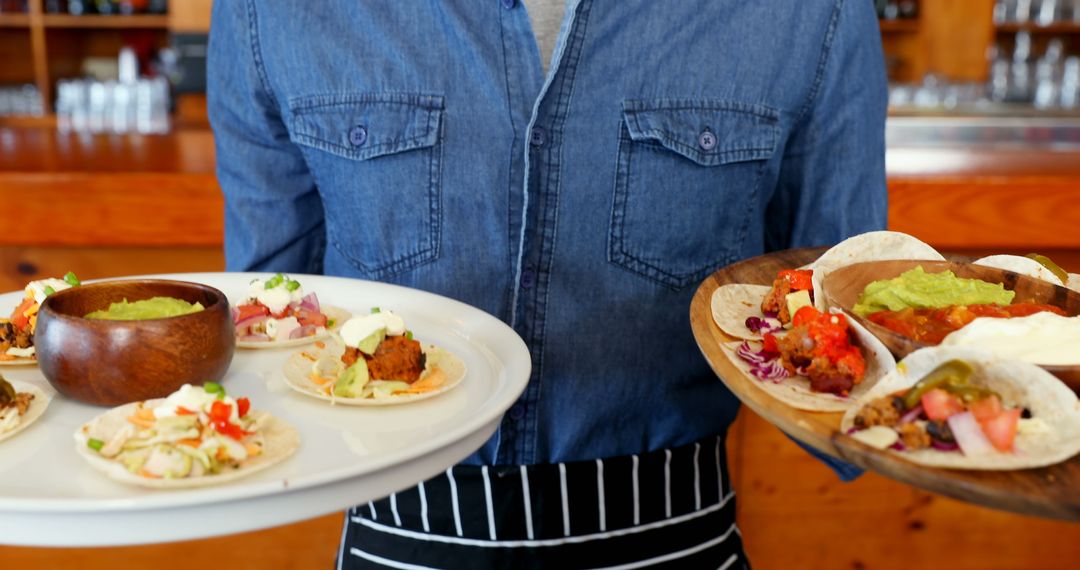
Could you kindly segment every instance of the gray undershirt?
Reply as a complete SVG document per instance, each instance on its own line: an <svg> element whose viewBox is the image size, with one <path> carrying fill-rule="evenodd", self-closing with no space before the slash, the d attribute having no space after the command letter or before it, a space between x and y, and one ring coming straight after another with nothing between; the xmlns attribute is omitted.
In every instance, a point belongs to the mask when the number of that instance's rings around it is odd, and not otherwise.
<svg viewBox="0 0 1080 570"><path fill-rule="evenodd" d="M523 0L526 7L537 42L544 72L546 74L549 68L553 52L564 15L567 0Z"/></svg>

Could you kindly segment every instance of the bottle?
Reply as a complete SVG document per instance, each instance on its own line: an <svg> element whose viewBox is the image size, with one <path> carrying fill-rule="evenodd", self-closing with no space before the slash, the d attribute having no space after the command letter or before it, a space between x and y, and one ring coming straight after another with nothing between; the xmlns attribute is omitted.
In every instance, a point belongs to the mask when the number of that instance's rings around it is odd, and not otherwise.
<svg viewBox="0 0 1080 570"><path fill-rule="evenodd" d="M72 15L83 15L91 12L91 4L90 0L68 0L67 5L68 12Z"/></svg>

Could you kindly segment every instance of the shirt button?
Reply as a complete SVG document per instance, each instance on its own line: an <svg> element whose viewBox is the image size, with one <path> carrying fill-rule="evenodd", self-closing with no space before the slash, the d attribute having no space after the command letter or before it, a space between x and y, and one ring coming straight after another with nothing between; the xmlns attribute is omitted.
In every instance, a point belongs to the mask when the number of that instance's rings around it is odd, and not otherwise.
<svg viewBox="0 0 1080 570"><path fill-rule="evenodd" d="M349 141L354 146L361 146L365 144L368 136L366 128L363 126L359 125L352 128L349 132Z"/></svg>
<svg viewBox="0 0 1080 570"><path fill-rule="evenodd" d="M530 143L534 146L539 147L543 145L546 141L546 131L541 127L533 127L530 133Z"/></svg>
<svg viewBox="0 0 1080 570"><path fill-rule="evenodd" d="M520 280L521 287L525 289L529 289L535 284L536 276L535 271L530 268L525 268L527 269L523 269Z"/></svg>
<svg viewBox="0 0 1080 570"><path fill-rule="evenodd" d="M509 9L510 9L514 8L516 4L516 0L502 0L502 4L504 8Z"/></svg>
<svg viewBox="0 0 1080 570"><path fill-rule="evenodd" d="M516 422L521 420L525 414L525 410L522 404L519 403L512 406L509 411L509 415L510 419Z"/></svg>
<svg viewBox="0 0 1080 570"><path fill-rule="evenodd" d="M717 144L717 139L715 134L707 128L700 133L698 140L699 145L704 151L709 151L715 148Z"/></svg>

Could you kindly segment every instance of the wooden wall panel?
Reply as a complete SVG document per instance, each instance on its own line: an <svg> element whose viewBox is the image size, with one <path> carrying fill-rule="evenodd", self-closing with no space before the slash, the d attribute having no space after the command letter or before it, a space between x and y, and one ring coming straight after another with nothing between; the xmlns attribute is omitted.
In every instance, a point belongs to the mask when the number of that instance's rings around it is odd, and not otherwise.
<svg viewBox="0 0 1080 570"><path fill-rule="evenodd" d="M0 246L0 292L22 290L28 281L50 277L59 277L72 270L82 279L110 278L144 274L219 271L224 270L224 255L219 246L209 247L48 247ZM7 316L11 307L0 307L0 316Z"/></svg>
<svg viewBox="0 0 1080 570"><path fill-rule="evenodd" d="M169 26L172 31L186 33L205 33L209 31L212 0L182 0L170 2Z"/></svg>
<svg viewBox="0 0 1080 570"><path fill-rule="evenodd" d="M214 176L210 174L119 173L104 175L84 173L12 173L0 175L0 211L19 212L16 216L7 216L0 240L1 245L60 245L137 246L156 245L217 246L221 244L223 232L223 201Z"/></svg>
<svg viewBox="0 0 1080 570"><path fill-rule="evenodd" d="M7 570L115 570L128 569L187 570L203 569L208 570L333 570L344 516L336 514L291 525L254 532L202 540L142 546L98 548L59 549L0 546L0 568Z"/></svg>
<svg viewBox="0 0 1080 570"><path fill-rule="evenodd" d="M889 228L910 233L942 249L979 248L1080 249L1080 178L1050 177L978 178L891 179L889 185L890 195Z"/></svg>

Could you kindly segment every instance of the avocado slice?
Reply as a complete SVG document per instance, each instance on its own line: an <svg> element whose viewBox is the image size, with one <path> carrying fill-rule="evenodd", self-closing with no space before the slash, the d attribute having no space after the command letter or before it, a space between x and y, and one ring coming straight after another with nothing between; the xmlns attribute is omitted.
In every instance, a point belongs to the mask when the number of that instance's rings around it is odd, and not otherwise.
<svg viewBox="0 0 1080 570"><path fill-rule="evenodd" d="M813 306L808 290L799 290L786 295L785 299L790 317L793 319L798 310L806 306Z"/></svg>
<svg viewBox="0 0 1080 570"><path fill-rule="evenodd" d="M362 352L370 356L374 354L378 346L386 337L386 327L377 330L359 342L357 348Z"/></svg>
<svg viewBox="0 0 1080 570"><path fill-rule="evenodd" d="M334 385L333 392L335 396L350 398L359 397L363 388L368 382L370 377L366 361L361 358L357 360L354 364L348 367L337 380Z"/></svg>

